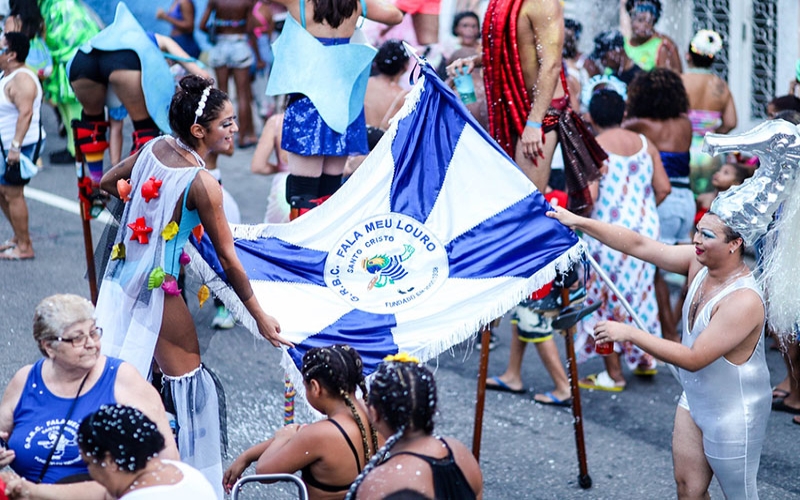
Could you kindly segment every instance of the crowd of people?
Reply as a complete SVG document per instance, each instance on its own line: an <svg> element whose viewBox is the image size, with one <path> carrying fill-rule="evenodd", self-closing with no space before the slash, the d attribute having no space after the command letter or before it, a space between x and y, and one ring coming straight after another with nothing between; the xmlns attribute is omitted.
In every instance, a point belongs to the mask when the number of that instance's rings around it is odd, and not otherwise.
<svg viewBox="0 0 800 500"><path fill-rule="evenodd" d="M470 78L474 91L466 108L556 208L547 214L583 235L587 249L641 318L647 332L630 326L631 314L596 275L584 280L561 276L511 310L510 358L505 373L486 379L487 389L525 395L521 371L526 345L533 342L555 388L533 396L542 405L571 406L569 383L550 325L566 298L604 304L579 325L575 345L579 364L603 352L604 371L580 379L583 389L621 392L633 376L653 377L663 362L676 366L683 390L676 413L673 452L678 497L704 497L714 475L728 498L758 498L756 478L769 411L789 412L800 425L800 351L796 337L769 328L766 297L754 278L767 247L741 234L721 210L728 192L756 173L760 159L740 154L710 156L700 150L706 133L726 134L737 127L736 107L729 87L711 68L726 41L712 29L697 30L685 50L655 28L662 14L661 0L621 0L619 26L598 33L589 54L580 53L581 22L565 18L560 0L491 0L483 4L460 2L453 16L436 0L210 0L200 13L192 0L175 0L154 17L169 24L169 36L146 31L122 2L110 26L103 28L78 0L12 0L0 9L4 25L0 46L0 204L12 233L0 246L0 261L34 259L23 187L31 181L23 166L36 163L45 146L41 104L53 104L66 130L68 150L51 155L52 163L82 157L86 167L80 198L96 208L118 200L119 232L111 233L96 306L74 295L52 295L34 309L33 337L44 358L14 374L0 402L0 468L8 498L221 498L253 463L257 473L300 473L312 498L482 498L483 482L479 464L461 442L433 434L437 399L435 376L407 354L388 357L367 383L360 354L344 344L312 349L303 358L301 372L307 401L326 418L308 425L288 425L240 454L223 472L218 378L202 363L195 324L182 291L189 238L214 246L225 280L271 345L290 347L277 320L259 305L236 253L230 228L234 201L222 190L216 157L254 146L251 173L273 176L264 221L282 224L320 205L341 186L388 129L405 99L414 68L402 41L415 45L455 90L455 78ZM768 334L780 339L788 376L771 391L765 353ZM791 94L774 98L765 114L800 124L800 99ZM236 323L220 301L213 326L227 329ZM122 124L129 116L133 129L130 155L122 154ZM440 39L442 22L451 27L452 39ZM677 293L670 285L678 275L687 277Z"/></svg>

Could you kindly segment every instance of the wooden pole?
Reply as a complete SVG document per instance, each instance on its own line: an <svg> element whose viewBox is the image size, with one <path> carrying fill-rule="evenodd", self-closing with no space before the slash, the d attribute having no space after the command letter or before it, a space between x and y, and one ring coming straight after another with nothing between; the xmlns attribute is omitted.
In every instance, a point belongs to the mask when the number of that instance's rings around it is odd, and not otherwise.
<svg viewBox="0 0 800 500"><path fill-rule="evenodd" d="M73 120L72 126L73 130L73 137L76 138L75 147L75 162L78 184L78 190L80 210L84 240L84 245L87 269L87 278L89 282L91 300L94 305L97 303L98 293L95 262L94 261L94 251L91 227L91 200L87 197L91 191L91 181L90 177L86 176L84 158L77 143L76 120Z"/></svg>
<svg viewBox="0 0 800 500"><path fill-rule="evenodd" d="M489 347L491 336L491 329L488 324L481 329L481 350L478 377L474 426L472 451L475 458L479 461L482 435L482 423L484 410L486 389L486 380L488 372L489 351Z"/></svg>
<svg viewBox="0 0 800 500"><path fill-rule="evenodd" d="M574 430L579 466L579 474L578 479L580 487L584 489L592 488L592 480L588 472L588 468L585 447L582 417L582 413L577 365L574 348L574 335L577 329L574 324L564 332L567 361L567 365L572 397L572 410L574 426ZM562 304L564 308L569 307L569 288L562 288Z"/></svg>

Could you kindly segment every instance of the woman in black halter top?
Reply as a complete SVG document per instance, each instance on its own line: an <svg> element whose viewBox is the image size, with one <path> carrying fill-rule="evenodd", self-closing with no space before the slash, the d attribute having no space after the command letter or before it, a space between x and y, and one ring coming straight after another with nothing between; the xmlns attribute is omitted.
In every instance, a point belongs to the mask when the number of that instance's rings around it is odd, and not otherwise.
<svg viewBox="0 0 800 500"><path fill-rule="evenodd" d="M432 373L415 359L404 354L388 357L378 368L371 383L368 400L370 419L381 434L387 438L386 443L370 461L353 484L346 498L356 498L360 500L383 499L394 493L409 490L437 500L460 499L458 500L482 499L482 475L477 461L463 444L452 438L433 436L433 421L437 399L435 381Z"/></svg>
<svg viewBox="0 0 800 500"><path fill-rule="evenodd" d="M228 491L250 464L256 462L256 474L301 472L302 478L308 487L310 499L341 499L378 446L378 435L368 421L365 402L357 399L355 393L357 387L366 395L362 360L357 352L348 346L335 345L331 347L310 349L303 357L302 372L306 397L310 405L328 418L308 425L288 425L276 431L273 438L253 446L238 457L225 472L222 483Z"/></svg>

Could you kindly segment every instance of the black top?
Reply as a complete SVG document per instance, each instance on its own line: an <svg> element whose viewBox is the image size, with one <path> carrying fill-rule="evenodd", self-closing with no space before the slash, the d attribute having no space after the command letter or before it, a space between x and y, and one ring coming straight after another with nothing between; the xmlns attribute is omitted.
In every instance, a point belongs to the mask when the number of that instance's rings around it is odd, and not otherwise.
<svg viewBox="0 0 800 500"><path fill-rule="evenodd" d="M301 477L306 484L320 490L327 492L336 492L345 491L350 488L350 483L343 485L329 485L321 482L314 477L311 472L311 464L310 464L301 469ZM357 451L352 441L339 423L332 419L327 420L334 424L343 436L350 448L356 461L357 469L357 473L360 473L362 469L360 463Z"/></svg>
<svg viewBox="0 0 800 500"><path fill-rule="evenodd" d="M447 456L441 459L415 453L403 451L395 453L385 460L384 463L388 462L391 458L401 455L410 455L418 458L426 462L430 465L432 473L434 488L434 498L437 500L449 500L453 499L462 500L471 500L477 498L461 470L456 463L451 449L442 438L437 438L443 443L447 450Z"/></svg>
<svg viewBox="0 0 800 500"><path fill-rule="evenodd" d="M635 64L629 69L624 70L615 74L616 77L627 85L631 83L637 74L644 71L642 68Z"/></svg>

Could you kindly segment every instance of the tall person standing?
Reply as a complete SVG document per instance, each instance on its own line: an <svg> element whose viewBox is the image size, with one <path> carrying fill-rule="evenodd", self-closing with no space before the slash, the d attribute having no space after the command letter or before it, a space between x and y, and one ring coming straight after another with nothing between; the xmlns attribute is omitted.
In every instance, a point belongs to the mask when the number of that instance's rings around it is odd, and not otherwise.
<svg viewBox="0 0 800 500"><path fill-rule="evenodd" d="M228 94L229 79L233 77L236 91L237 111L240 125L238 146L244 148L256 145L258 138L255 133L252 109L252 93L250 75L250 68L255 63L260 70L265 64L261 59L254 31L256 23L253 13L255 0L209 0L200 22L200 29L208 33L213 33L213 45L209 51L208 64L216 71L216 82L219 89Z"/></svg>
<svg viewBox="0 0 800 500"><path fill-rule="evenodd" d="M0 178L0 208L10 223L13 231L13 236L0 246L0 260L23 260L35 258L29 231L28 212L23 191L29 179L16 178L10 174L14 171L19 173L22 154L31 160L35 155L36 148L41 146L40 141L44 139L44 131L40 126L40 108L42 100L42 90L37 77L25 64L30 44L28 37L21 32L7 32L0 39L0 128L0 139L3 145L3 174Z"/></svg>
<svg viewBox="0 0 800 500"><path fill-rule="evenodd" d="M364 112L364 99L369 73L376 50L365 42L357 26L359 16L389 25L402 22L402 13L392 5L379 0L278 0L289 12L281 35L274 45L275 60L267 91L271 95L289 94L289 101L284 116L282 146L289 154L289 175L287 179L286 198L293 207L301 210L316 207L317 200L333 194L341 184L344 167L348 156L362 155L369 153Z"/></svg>
<svg viewBox="0 0 800 500"><path fill-rule="evenodd" d="M601 166L607 156L580 119L570 107L565 73L562 67L564 28L563 10L559 0L491 0L484 19L482 53L471 58L458 59L448 66L448 74L469 73L476 67L483 66L487 100L490 134L513 159L540 192L546 193L551 172L551 163L557 144L561 143L564 154L565 175L570 207L587 214L591 209L592 201L589 185L599 179ZM541 358L556 386L551 395L543 394L537 396L537 401L553 405L553 395L567 397L568 381L554 340L550 338L536 343ZM512 338L508 368L504 374L487 380L487 388L502 390L518 393L522 392L521 367L526 345L515 334Z"/></svg>

